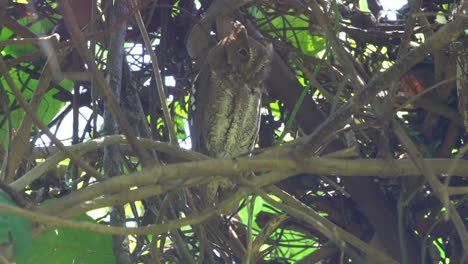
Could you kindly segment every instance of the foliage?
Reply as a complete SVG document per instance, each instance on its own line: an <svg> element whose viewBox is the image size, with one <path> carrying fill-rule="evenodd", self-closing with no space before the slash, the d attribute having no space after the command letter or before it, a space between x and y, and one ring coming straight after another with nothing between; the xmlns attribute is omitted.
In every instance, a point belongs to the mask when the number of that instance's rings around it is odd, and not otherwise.
<svg viewBox="0 0 468 264"><path fill-rule="evenodd" d="M57 228L48 231L34 239L32 245L32 252L28 255L29 257L21 263L47 263L52 260L59 263L115 263L115 258L112 251L112 241L110 236L93 232L67 228ZM93 222L95 220L88 216L82 216L74 220Z"/></svg>
<svg viewBox="0 0 468 264"><path fill-rule="evenodd" d="M13 242L14 248L14 252L15 258L19 261L23 259L23 257L29 255L32 250L32 246L31 239L32 236L31 231L31 227L27 220L21 217L20 217L2 212L0 212L0 243L8 243ZM9 204L15 206L17 205L4 193L0 192L0 204Z"/></svg>

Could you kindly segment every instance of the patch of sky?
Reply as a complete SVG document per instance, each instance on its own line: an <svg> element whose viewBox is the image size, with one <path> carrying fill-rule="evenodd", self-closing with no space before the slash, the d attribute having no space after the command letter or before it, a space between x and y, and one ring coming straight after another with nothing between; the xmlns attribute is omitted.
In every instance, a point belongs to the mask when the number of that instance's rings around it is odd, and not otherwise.
<svg viewBox="0 0 468 264"><path fill-rule="evenodd" d="M380 2L383 8L383 11L382 16L386 16L389 20L395 20L397 19L397 15L396 11L402 8L408 2L405 0L381 0Z"/></svg>

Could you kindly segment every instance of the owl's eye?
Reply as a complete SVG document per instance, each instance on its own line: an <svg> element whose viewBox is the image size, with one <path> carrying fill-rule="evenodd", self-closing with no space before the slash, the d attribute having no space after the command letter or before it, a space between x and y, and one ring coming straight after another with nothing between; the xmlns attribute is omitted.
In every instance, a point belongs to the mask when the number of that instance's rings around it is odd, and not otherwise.
<svg viewBox="0 0 468 264"><path fill-rule="evenodd" d="M238 54L244 58L248 58L248 51L246 49L242 48L238 50Z"/></svg>

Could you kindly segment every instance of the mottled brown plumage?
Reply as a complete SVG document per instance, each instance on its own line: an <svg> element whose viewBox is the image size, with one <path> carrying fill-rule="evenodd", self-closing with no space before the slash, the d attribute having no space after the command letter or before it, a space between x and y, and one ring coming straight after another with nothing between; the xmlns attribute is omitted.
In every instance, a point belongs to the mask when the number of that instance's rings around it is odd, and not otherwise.
<svg viewBox="0 0 468 264"><path fill-rule="evenodd" d="M270 43L266 48L248 35L242 23L235 22L231 34L222 40L210 51L198 76L194 86L195 99L192 108L193 112L192 139L193 149L215 158L231 158L248 152L253 149L258 134L260 117L261 99L264 88L263 83L269 71L273 53L273 49ZM219 185L223 188L229 188L232 184L228 181L216 181L208 185L207 195L210 200L215 196Z"/></svg>

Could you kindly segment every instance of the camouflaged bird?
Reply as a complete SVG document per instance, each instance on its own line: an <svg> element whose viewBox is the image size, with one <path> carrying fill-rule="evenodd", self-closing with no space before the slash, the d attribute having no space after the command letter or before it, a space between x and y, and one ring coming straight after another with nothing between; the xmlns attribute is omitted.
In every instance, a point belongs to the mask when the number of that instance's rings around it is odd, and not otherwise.
<svg viewBox="0 0 468 264"><path fill-rule="evenodd" d="M234 22L231 34L223 39L211 49L198 75L194 86L192 106L192 141L193 149L214 158L229 158L247 153L253 149L258 135L262 94L264 90L264 81L268 75L273 54L273 49L271 44L264 46L252 38L248 36L245 27L239 22ZM208 202L213 202L219 187L225 189L232 188L232 183L227 179L218 179L208 184L206 192Z"/></svg>

